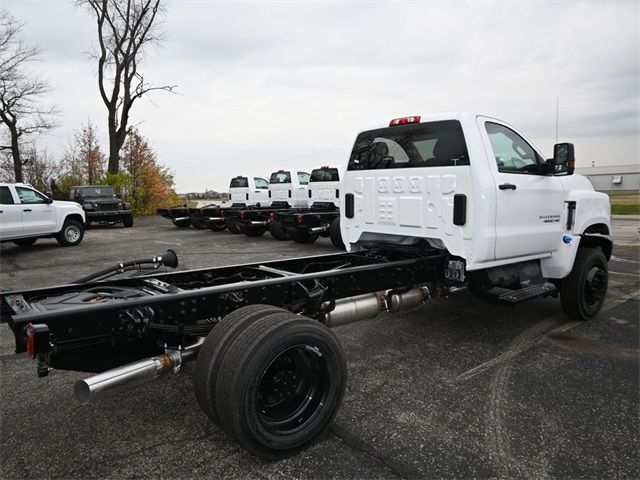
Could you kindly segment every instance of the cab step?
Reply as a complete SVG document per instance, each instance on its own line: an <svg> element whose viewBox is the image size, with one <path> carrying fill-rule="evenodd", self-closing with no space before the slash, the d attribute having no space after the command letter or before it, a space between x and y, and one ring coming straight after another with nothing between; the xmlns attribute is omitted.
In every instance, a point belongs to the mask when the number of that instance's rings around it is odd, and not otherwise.
<svg viewBox="0 0 640 480"><path fill-rule="evenodd" d="M498 296L498 301L509 304L516 304L526 300L555 294L557 292L557 288L551 283L548 282L543 284L530 286L519 290L514 290L503 293Z"/></svg>

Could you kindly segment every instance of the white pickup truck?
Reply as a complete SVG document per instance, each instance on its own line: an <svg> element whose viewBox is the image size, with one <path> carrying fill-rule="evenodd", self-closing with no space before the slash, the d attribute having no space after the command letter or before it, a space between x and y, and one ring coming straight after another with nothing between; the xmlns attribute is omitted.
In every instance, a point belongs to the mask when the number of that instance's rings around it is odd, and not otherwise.
<svg viewBox="0 0 640 480"><path fill-rule="evenodd" d="M574 174L574 145L566 143L554 145L554 158L548 160L515 128L498 119L470 113L455 113L398 118L379 128L362 132L357 136L343 182L341 233L348 252L375 244L413 245L424 242L459 259L458 271L452 273L465 281L476 295L515 302L559 290L562 306L569 316L585 319L594 316L601 307L607 288L607 263L612 251L609 197L596 191L585 177Z"/></svg>
<svg viewBox="0 0 640 480"><path fill-rule="evenodd" d="M249 176L238 176L231 179L230 183L229 196L232 206L255 206L260 207L269 206L271 202L269 194L269 182L264 178Z"/></svg>
<svg viewBox="0 0 640 480"><path fill-rule="evenodd" d="M272 203L278 206L297 208L305 208L309 206L308 189L310 174L307 172L292 170L279 170L271 174L269 182L269 193Z"/></svg>
<svg viewBox="0 0 640 480"><path fill-rule="evenodd" d="M81 206L77 202L59 201L54 201L29 185L21 183L0 183L0 241L4 242L9 241L21 246L33 245L40 238L54 238L63 246L73 246L78 244L83 240L85 221L85 214Z"/></svg>

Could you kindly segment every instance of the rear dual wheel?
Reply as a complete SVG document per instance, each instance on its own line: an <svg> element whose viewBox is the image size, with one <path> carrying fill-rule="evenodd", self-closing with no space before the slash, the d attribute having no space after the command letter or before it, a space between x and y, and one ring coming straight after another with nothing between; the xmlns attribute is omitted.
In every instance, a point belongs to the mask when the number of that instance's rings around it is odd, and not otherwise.
<svg viewBox="0 0 640 480"><path fill-rule="evenodd" d="M237 221L231 219L227 219L226 221L225 219L225 224L229 231L234 234L241 234L242 232L239 226Z"/></svg>
<svg viewBox="0 0 640 480"><path fill-rule="evenodd" d="M246 226L243 228L245 235L246 235L250 237L258 237L262 236L266 232L267 228L266 226L252 226L248 225L250 226Z"/></svg>
<svg viewBox="0 0 640 480"><path fill-rule="evenodd" d="M343 351L335 335L326 327L318 322L271 306L255 305L241 308L227 316L211 331L199 353L196 363L195 387L198 400L207 414L243 447L255 455L265 458L279 458L294 454L308 445L324 431L337 411L344 395L346 383L346 365Z"/></svg>
<svg viewBox="0 0 640 480"><path fill-rule="evenodd" d="M283 227L281 222L277 220L269 221L268 228L270 233L272 237L278 240L283 241L290 239L289 235Z"/></svg>
<svg viewBox="0 0 640 480"><path fill-rule="evenodd" d="M172 223L177 227L182 228L186 228L190 227L191 223L191 220L189 219L184 219L178 220L172 219Z"/></svg>

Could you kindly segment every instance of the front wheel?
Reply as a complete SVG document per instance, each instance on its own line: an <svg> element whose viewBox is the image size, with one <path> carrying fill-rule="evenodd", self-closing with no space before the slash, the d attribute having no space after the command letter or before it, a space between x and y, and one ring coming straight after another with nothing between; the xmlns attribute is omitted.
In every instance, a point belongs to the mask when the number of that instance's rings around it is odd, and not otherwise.
<svg viewBox="0 0 640 480"><path fill-rule="evenodd" d="M13 241L14 244L19 246L23 246L24 247L33 245L37 241L37 237L32 237L30 238L25 238L14 240Z"/></svg>
<svg viewBox="0 0 640 480"><path fill-rule="evenodd" d="M562 307L565 313L571 317L580 320L587 320L595 316L601 309L606 296L608 281L608 266L606 257L601 250L594 248L579 248L570 274L559 282L560 288L560 298Z"/></svg>
<svg viewBox="0 0 640 480"><path fill-rule="evenodd" d="M134 218L132 214L128 214L123 217L123 225L125 228L129 228L133 226Z"/></svg>
<svg viewBox="0 0 640 480"><path fill-rule="evenodd" d="M333 219L330 225L330 230L329 228L331 243L337 248L341 250L345 250L345 245L342 238L340 227L340 218L338 217Z"/></svg>
<svg viewBox="0 0 640 480"><path fill-rule="evenodd" d="M252 323L242 330L227 348L219 373L215 394L216 407L223 429L251 453L263 458L274 459L291 455L305 448L325 430L337 411L344 395L346 383L346 364L343 351L335 335L325 326L313 320L286 312L272 314Z"/></svg>
<svg viewBox="0 0 640 480"><path fill-rule="evenodd" d="M78 244L82 241L84 233L84 228L81 222L74 220L67 220L64 224L62 230L56 235L56 239L60 245L65 246L74 246Z"/></svg>

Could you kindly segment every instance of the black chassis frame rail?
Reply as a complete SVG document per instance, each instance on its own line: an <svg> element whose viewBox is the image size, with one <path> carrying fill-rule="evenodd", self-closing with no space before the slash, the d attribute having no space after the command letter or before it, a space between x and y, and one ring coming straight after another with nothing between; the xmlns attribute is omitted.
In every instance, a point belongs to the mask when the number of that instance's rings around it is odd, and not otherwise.
<svg viewBox="0 0 640 480"><path fill-rule="evenodd" d="M269 304L320 319L323 315L322 304L342 298L389 289L402 289L420 284L443 281L448 257L440 251L393 248L316 256L170 273L160 273L139 277L20 291L0 292L2 321L8 323L14 334L16 354L26 351L26 331L29 324L45 324L49 331L49 348L45 355L40 354L38 359L56 368L83 371L100 371L162 352L167 345L175 348L191 344L200 336L206 336L222 317L242 306L250 304ZM114 291L124 295L116 298L109 297Z"/></svg>
<svg viewBox="0 0 640 480"><path fill-rule="evenodd" d="M338 207L330 208L315 208L311 207L306 209L300 209L289 211L275 212L275 219L281 221L284 229L288 231L299 230L307 230L311 228L330 225L333 219L339 217L340 211ZM302 222L298 223L297 216L301 216Z"/></svg>

